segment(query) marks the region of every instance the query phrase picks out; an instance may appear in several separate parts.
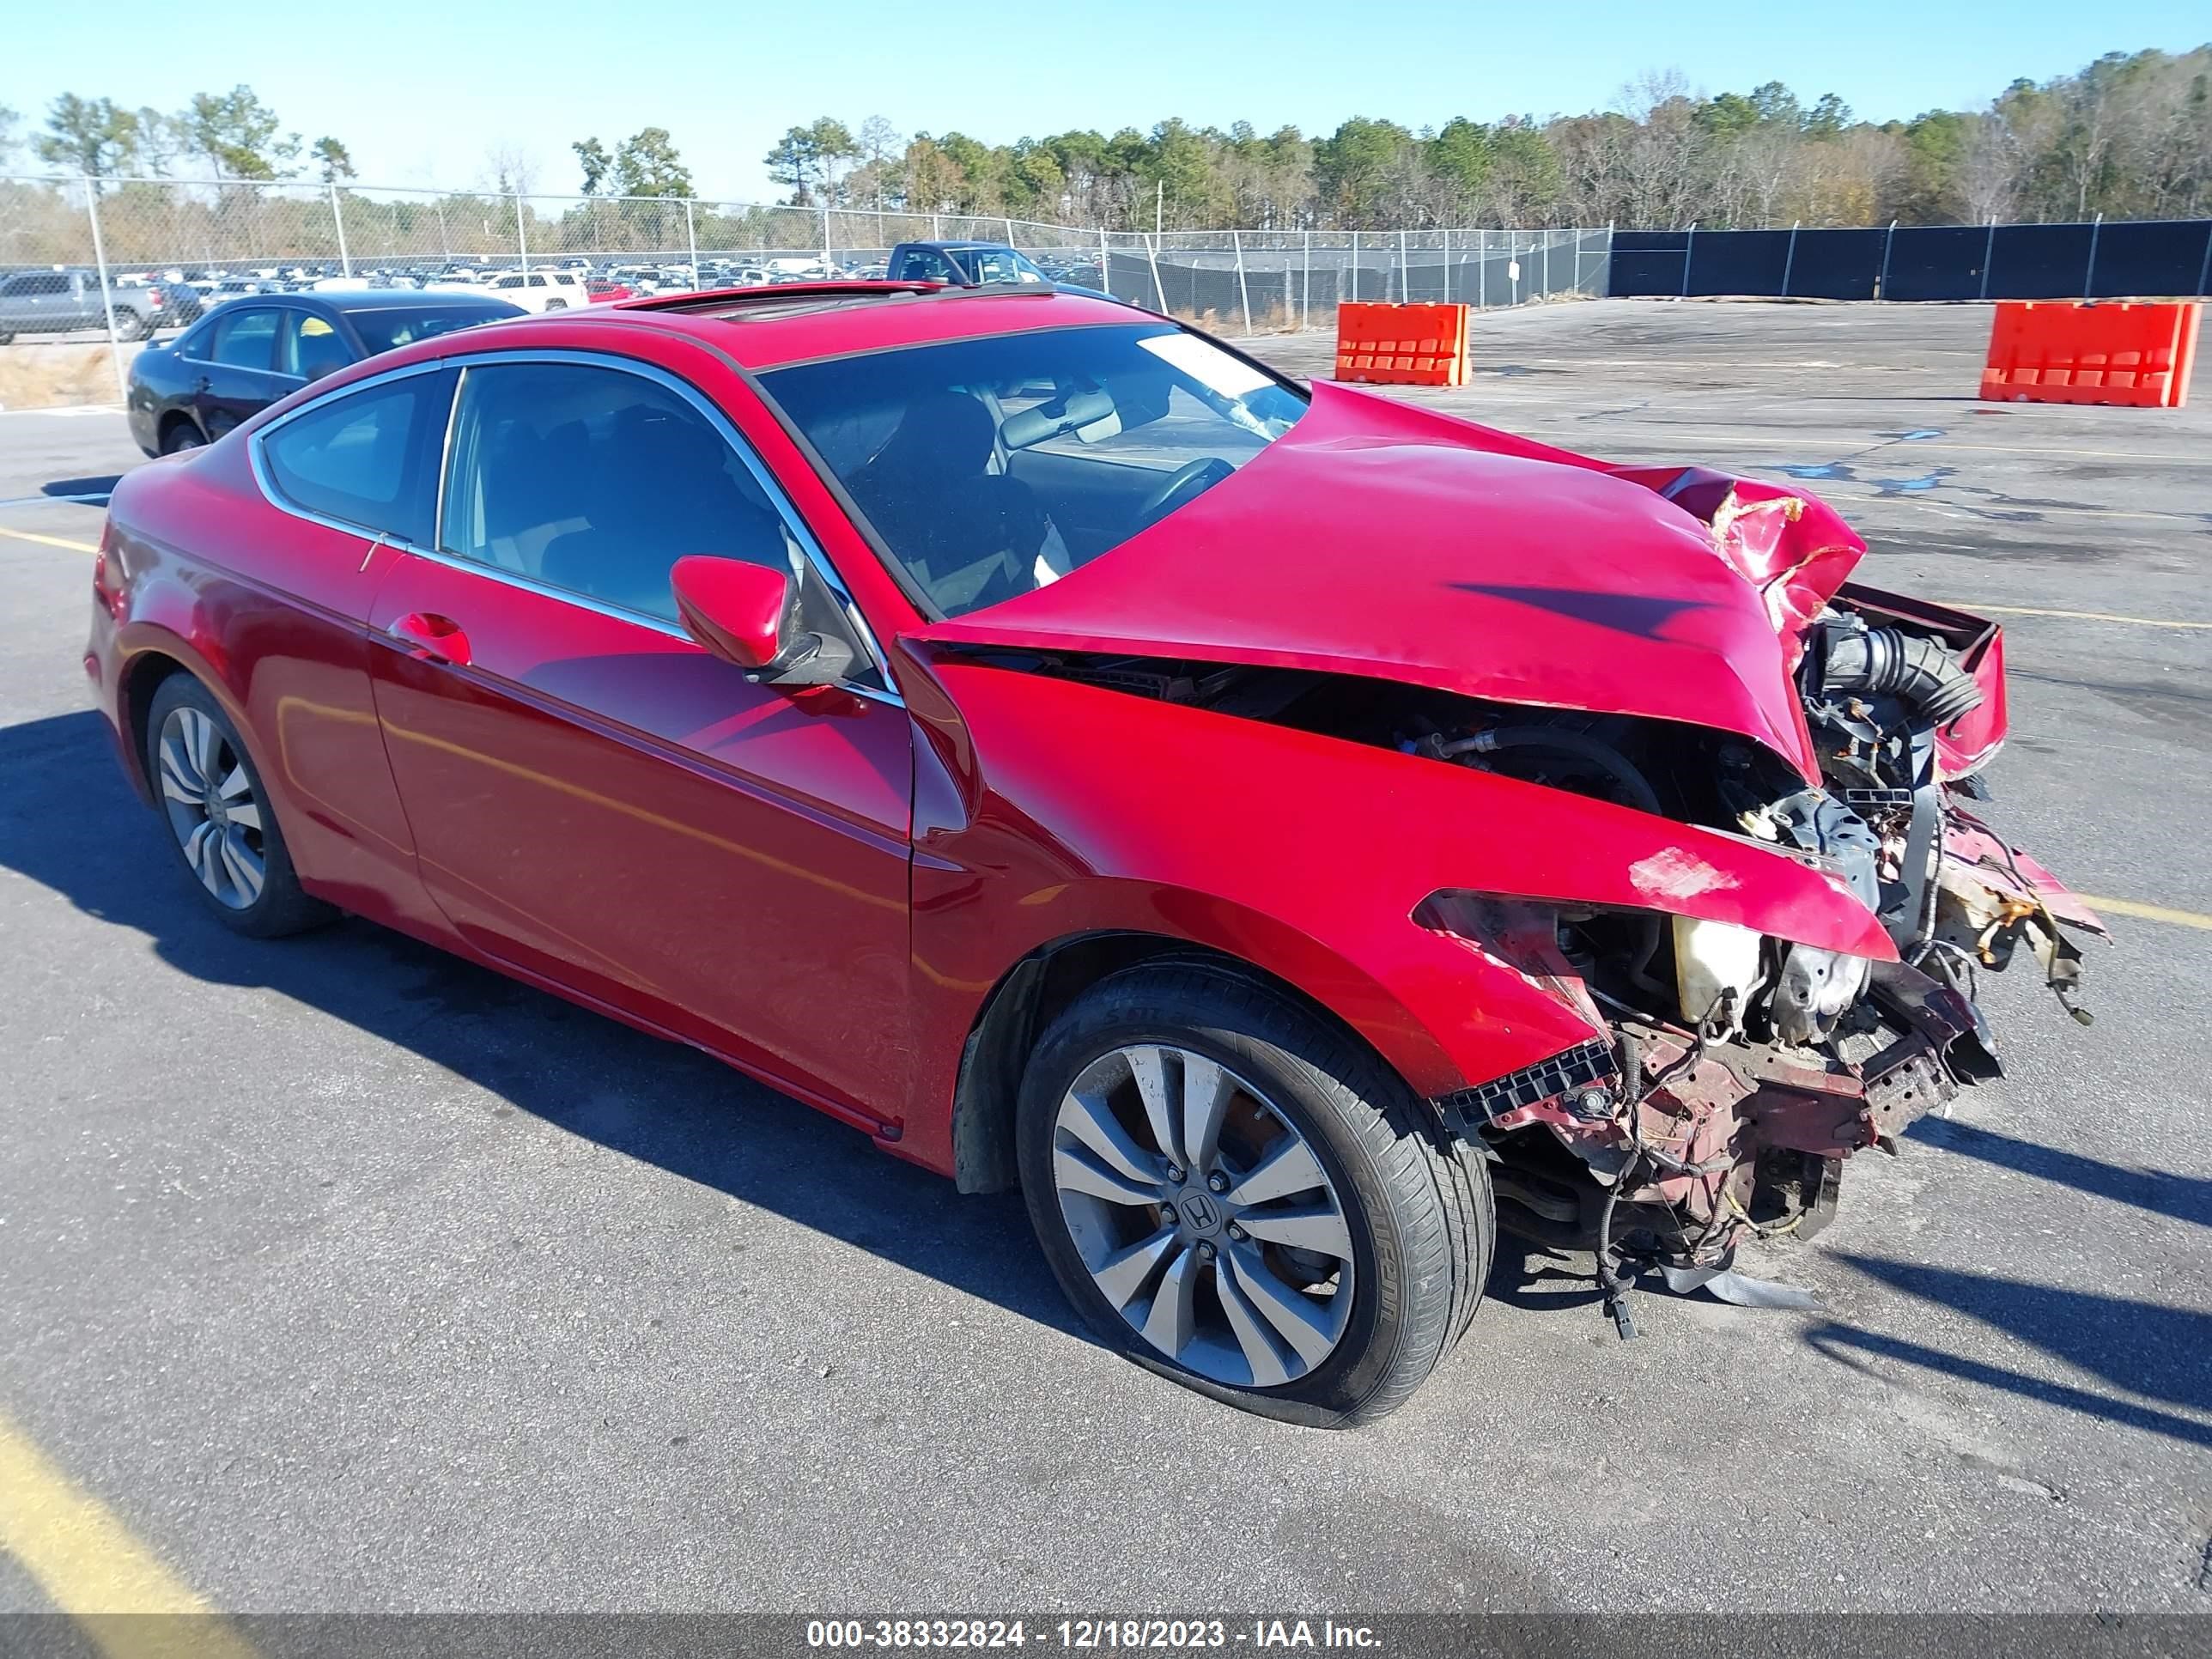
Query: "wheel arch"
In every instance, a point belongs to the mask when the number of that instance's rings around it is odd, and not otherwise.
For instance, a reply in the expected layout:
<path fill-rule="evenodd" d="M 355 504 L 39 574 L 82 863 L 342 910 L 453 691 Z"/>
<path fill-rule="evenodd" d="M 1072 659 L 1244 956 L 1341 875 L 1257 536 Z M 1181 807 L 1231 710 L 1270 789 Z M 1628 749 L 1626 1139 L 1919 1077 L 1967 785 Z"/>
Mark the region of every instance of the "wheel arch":
<path fill-rule="evenodd" d="M 1018 1183 L 1015 1152 L 1016 1105 L 1028 1058 L 1051 1021 L 1094 986 L 1117 973 L 1139 966 L 1171 964 L 1211 969 L 1241 983 L 1263 989 L 1370 1053 L 1395 1076 L 1404 1073 L 1365 1033 L 1320 999 L 1269 969 L 1220 947 L 1167 934 L 1115 927 L 1069 934 L 1037 946 L 1008 968 L 985 998 L 962 1046 L 952 1102 L 951 1152 L 956 1188 L 965 1194 L 1012 1190 Z"/>
<path fill-rule="evenodd" d="M 198 432 L 204 442 L 207 435 L 195 416 L 187 410 L 173 407 L 163 413 L 157 421 L 155 430 L 156 447 L 166 452 L 166 445 L 169 435 L 180 427 L 188 428 Z"/>
<path fill-rule="evenodd" d="M 142 799 L 149 805 L 155 804 L 154 783 L 146 769 L 148 726 L 153 700 L 161 684 L 179 673 L 193 673 L 184 660 L 161 649 L 149 648 L 133 654 L 125 665 L 120 676 L 118 706 L 122 717 L 128 776 Z"/>
<path fill-rule="evenodd" d="M 293 803 L 281 779 L 273 779 L 258 735 L 248 718 L 242 694 L 227 679 L 217 663 L 200 654 L 188 640 L 161 623 L 140 620 L 126 629 L 127 653 L 118 670 L 117 705 L 131 781 L 149 805 L 155 802 L 154 781 L 146 772 L 145 757 L 149 719 L 154 698 L 162 684 L 181 673 L 194 680 L 210 694 L 237 732 L 276 811 L 288 811 Z"/>

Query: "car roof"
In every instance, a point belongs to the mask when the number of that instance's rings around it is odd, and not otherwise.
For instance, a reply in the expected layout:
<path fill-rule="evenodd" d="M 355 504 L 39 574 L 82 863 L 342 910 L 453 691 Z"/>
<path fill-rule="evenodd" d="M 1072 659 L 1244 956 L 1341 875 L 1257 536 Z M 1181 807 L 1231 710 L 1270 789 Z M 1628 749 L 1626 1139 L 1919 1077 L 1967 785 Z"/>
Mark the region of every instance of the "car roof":
<path fill-rule="evenodd" d="M 379 362 L 397 365 L 416 356 L 450 356 L 471 349 L 512 349 L 526 332 L 532 345 L 619 349 L 620 334 L 641 327 L 703 344 L 750 371 L 763 372 L 805 362 L 962 339 L 1063 327 L 1139 325 L 1166 320 L 1141 308 L 1114 300 L 1032 285 L 956 288 L 925 283 L 848 281 L 719 290 L 613 302 L 500 324 L 497 345 L 488 336 L 445 337 L 406 348 Z"/>
<path fill-rule="evenodd" d="M 343 311 L 368 311 L 430 306 L 441 308 L 478 308 L 505 315 L 512 307 L 489 293 L 480 295 L 464 290 L 429 290 L 410 289 L 329 290 L 313 295 L 286 296 L 315 301 Z"/>

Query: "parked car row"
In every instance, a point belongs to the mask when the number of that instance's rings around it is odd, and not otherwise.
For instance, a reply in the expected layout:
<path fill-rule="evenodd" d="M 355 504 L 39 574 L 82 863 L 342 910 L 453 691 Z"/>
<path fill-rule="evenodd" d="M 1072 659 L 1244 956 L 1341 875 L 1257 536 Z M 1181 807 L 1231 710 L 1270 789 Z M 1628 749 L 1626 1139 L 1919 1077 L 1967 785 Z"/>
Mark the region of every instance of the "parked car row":
<path fill-rule="evenodd" d="M 963 284 L 1013 282 L 1101 289 L 1103 276 L 1097 260 L 1032 258 L 1007 245 L 967 240 L 901 243 L 883 261 L 850 262 L 814 252 L 653 260 L 562 256 L 541 262 L 450 259 L 366 264 L 349 270 L 329 261 L 230 270 L 178 266 L 119 272 L 103 291 L 96 271 L 69 268 L 23 271 L 0 276 L 0 344 L 16 336 L 104 328 L 112 308 L 118 337 L 135 343 L 165 329 L 190 327 L 209 309 L 244 299 L 298 293 L 459 291 L 494 294 L 534 315 L 641 295 L 842 280 L 939 281 Z"/>

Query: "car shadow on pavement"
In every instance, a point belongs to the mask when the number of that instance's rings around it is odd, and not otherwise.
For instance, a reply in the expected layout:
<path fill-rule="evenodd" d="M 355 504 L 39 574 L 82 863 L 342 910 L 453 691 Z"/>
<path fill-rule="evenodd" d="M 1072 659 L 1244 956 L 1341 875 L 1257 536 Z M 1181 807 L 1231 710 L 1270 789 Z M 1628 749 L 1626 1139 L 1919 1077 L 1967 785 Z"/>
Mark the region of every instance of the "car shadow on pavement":
<path fill-rule="evenodd" d="M 570 1133 L 827 1235 L 1059 1330 L 1091 1340 L 1059 1291 L 1034 1243 L 1018 1195 L 958 1196 L 949 1181 L 880 1152 L 867 1138 L 689 1048 L 664 1042 L 376 926 L 352 919 L 295 939 L 265 942 L 234 936 L 202 910 L 149 812 L 119 775 L 103 718 L 91 710 L 0 727 L 0 864 L 65 897 L 87 915 L 143 933 L 162 963 L 203 982 L 267 988 L 414 1053 L 522 1110 Z"/>
<path fill-rule="evenodd" d="M 1814 1326 L 1805 1340 L 1826 1356 L 1863 1370 L 1871 1370 L 1857 1356 L 1887 1358 L 2120 1425 L 2212 1448 L 2212 1422 L 2160 1409 L 2160 1404 L 2205 1411 L 2212 1405 L 2212 1313 L 2097 1292 L 2078 1291 L 2003 1277 L 1880 1258 L 1844 1251 L 1832 1257 L 1909 1298 L 1955 1310 L 2132 1396 L 2133 1400 L 2043 1378 L 1992 1362 L 1835 1321 Z"/>
<path fill-rule="evenodd" d="M 1920 1119 L 1906 1131 L 1908 1137 L 1943 1151 L 1976 1158 L 2097 1196 L 2201 1226 L 2212 1227 L 2212 1180 L 2161 1170 L 2114 1164 L 1981 1128 L 1959 1120 L 1929 1116 Z"/>
<path fill-rule="evenodd" d="M 120 481 L 121 474 L 52 480 L 41 486 L 40 493 L 45 496 L 89 505 L 105 506 L 114 488 Z"/>

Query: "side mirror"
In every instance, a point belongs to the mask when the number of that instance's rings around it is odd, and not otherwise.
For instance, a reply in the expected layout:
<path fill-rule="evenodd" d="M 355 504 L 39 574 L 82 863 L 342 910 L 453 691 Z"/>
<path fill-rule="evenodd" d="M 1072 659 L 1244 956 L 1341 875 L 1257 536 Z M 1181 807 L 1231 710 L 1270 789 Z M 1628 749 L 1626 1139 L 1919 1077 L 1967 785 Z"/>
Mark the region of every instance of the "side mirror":
<path fill-rule="evenodd" d="M 790 577 L 781 570 L 746 561 L 696 555 L 680 557 L 671 569 L 672 586 L 682 623 L 708 651 L 740 668 L 755 682 L 789 687 L 830 685 L 846 678 L 854 664 L 854 649 L 836 634 L 804 627 Z"/>
<path fill-rule="evenodd" d="M 671 572 L 672 585 L 683 624 L 710 652 L 750 672 L 768 668 L 780 654 L 783 624 L 790 597 L 788 579 L 782 572 L 749 562 L 702 556 L 689 556 L 678 559 Z"/>

